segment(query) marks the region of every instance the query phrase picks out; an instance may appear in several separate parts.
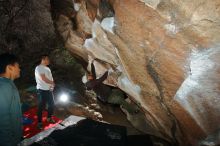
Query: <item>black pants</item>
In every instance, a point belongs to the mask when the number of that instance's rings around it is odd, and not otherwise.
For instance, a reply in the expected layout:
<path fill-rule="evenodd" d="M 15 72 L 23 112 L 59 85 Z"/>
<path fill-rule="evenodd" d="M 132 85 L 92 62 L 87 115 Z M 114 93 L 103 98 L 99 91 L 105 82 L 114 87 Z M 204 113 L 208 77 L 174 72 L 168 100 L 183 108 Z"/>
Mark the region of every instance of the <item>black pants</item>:
<path fill-rule="evenodd" d="M 54 102 L 52 92 L 48 90 L 43 90 L 39 89 L 37 90 L 38 102 L 38 111 L 37 116 L 38 114 L 38 122 L 42 122 L 42 113 L 43 109 L 45 106 L 46 103 L 48 106 L 48 118 L 49 118 L 53 115 L 54 107 Z"/>

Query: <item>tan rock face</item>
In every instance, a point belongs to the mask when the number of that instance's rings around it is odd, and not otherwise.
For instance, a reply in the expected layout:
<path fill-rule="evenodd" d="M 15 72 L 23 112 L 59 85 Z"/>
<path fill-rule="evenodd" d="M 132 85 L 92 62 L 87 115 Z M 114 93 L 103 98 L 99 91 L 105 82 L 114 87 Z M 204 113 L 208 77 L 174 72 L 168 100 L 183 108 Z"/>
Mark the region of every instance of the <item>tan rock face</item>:
<path fill-rule="evenodd" d="M 93 60 L 97 70 L 97 74 L 101 76 L 104 71 L 109 69 L 109 76 L 106 83 L 120 88 L 130 96 L 132 100 L 144 111 L 147 125 L 151 130 L 146 132 L 162 137 L 175 144 L 186 145 L 198 145 L 200 140 L 215 132 L 219 128 L 220 114 L 220 67 L 219 63 L 220 49 L 220 0 L 207 1 L 203 0 L 159 0 L 155 1 L 149 0 L 110 0 L 111 7 L 103 7 L 103 1 L 101 0 L 88 5 L 89 1 L 80 1 L 81 6 L 75 17 L 77 28 L 73 30 L 71 19 L 65 15 L 61 16 L 56 20 L 57 30 L 63 38 L 67 48 L 82 58 L 89 63 Z M 107 16 L 114 12 L 114 17 L 104 19 L 103 16 Z M 100 12 L 104 12 L 108 15 L 101 15 Z M 97 21 L 102 19 L 102 22 Z"/>

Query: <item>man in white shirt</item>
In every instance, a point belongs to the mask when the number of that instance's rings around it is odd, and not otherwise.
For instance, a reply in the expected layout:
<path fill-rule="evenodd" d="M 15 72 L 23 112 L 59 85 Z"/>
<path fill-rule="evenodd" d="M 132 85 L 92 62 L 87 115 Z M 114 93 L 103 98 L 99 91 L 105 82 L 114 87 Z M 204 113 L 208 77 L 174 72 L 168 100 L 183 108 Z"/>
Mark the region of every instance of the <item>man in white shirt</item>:
<path fill-rule="evenodd" d="M 38 127 L 39 129 L 43 129 L 42 120 L 42 113 L 45 102 L 48 106 L 48 112 L 47 121 L 51 123 L 55 123 L 56 122 L 52 119 L 52 115 L 54 110 L 54 103 L 53 96 L 52 92 L 55 85 L 50 68 L 47 66 L 51 63 L 50 62 L 48 55 L 42 55 L 41 59 L 41 63 L 35 68 L 35 77 L 37 85 L 37 89 L 38 101 L 38 114 L 37 112 L 38 118 Z"/>

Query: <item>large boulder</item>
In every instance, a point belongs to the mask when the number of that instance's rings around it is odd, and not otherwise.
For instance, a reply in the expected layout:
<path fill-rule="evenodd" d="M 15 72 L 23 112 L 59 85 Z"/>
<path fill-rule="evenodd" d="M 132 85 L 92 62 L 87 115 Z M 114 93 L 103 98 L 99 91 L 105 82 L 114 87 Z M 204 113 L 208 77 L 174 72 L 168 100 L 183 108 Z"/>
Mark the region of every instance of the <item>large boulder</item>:
<path fill-rule="evenodd" d="M 109 70 L 109 76 L 105 83 L 119 88 L 128 94 L 131 100 L 140 108 L 144 111 L 145 121 L 150 130 L 145 132 L 160 136 L 176 145 L 198 145 L 200 141 L 216 131 L 219 127 L 220 113 L 220 86 L 219 74 L 220 67 L 219 63 L 220 49 L 220 0 L 207 1 L 203 0 L 155 0 L 126 0 L 92 1 L 82 1 L 78 1 L 79 11 L 74 10 L 76 3 L 72 3 L 72 8 L 76 13 L 73 18 L 65 13 L 56 13 L 58 19 L 54 19 L 58 31 L 63 38 L 65 44 L 68 50 L 88 63 L 94 62 L 98 76 L 102 75 L 106 70 Z"/>

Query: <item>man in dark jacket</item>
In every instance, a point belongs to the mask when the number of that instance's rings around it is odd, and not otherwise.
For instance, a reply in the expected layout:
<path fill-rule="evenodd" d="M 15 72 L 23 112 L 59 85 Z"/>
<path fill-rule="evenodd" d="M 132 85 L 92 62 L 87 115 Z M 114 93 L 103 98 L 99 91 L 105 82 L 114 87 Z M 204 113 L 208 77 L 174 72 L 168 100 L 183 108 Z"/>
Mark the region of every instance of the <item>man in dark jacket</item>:
<path fill-rule="evenodd" d="M 123 106 L 123 108 L 127 110 L 128 112 L 132 114 L 137 112 L 136 108 L 135 108 L 129 104 L 129 103 L 125 101 L 124 93 L 119 89 L 114 89 L 109 86 L 104 84 L 103 82 L 107 77 L 108 75 L 108 71 L 105 72 L 100 78 L 96 79 L 96 74 L 94 65 L 92 62 L 91 67 L 91 72 L 93 73 L 88 75 L 88 80 L 85 84 L 87 90 L 92 90 L 95 92 L 98 99 L 105 103 L 116 104 Z"/>
<path fill-rule="evenodd" d="M 21 141 L 22 135 L 22 125 L 21 121 L 22 113 L 21 115 L 20 97 L 17 89 L 13 81 L 15 79 L 19 77 L 20 75 L 20 70 L 18 62 L 18 60 L 14 55 L 5 53 L 0 55 L 0 119 L 0 146 L 15 146 Z"/>

